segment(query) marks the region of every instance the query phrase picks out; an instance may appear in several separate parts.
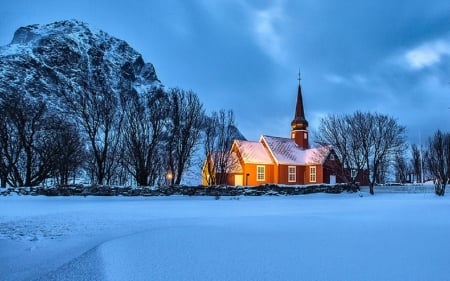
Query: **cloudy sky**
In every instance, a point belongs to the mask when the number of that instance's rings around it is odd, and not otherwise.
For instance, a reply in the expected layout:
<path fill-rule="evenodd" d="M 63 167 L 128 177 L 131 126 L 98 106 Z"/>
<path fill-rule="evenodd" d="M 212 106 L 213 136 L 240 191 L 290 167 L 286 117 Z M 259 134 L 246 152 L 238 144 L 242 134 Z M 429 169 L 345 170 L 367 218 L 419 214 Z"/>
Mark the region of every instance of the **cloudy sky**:
<path fill-rule="evenodd" d="M 231 108 L 235 113 L 238 126 L 247 139 L 257 140 L 261 134 L 289 137 L 290 123 L 293 117 L 300 68 L 306 114 L 312 131 L 316 129 L 321 117 L 333 113 L 352 113 L 358 110 L 377 112 L 393 116 L 407 128 L 410 141 L 418 143 L 420 135 L 422 141 L 438 129 L 450 132 L 450 0 L 415 1 L 411 0 L 387 0 L 373 1 L 351 0 L 269 0 L 265 1 L 227 0 L 129 0 L 125 1 L 103 0 L 52 1 L 48 0 L 15 0 L 2 3 L 0 7 L 0 45 L 9 44 L 17 27 L 36 23 L 43 24 L 65 19 L 77 19 L 88 23 L 126 41 L 141 54 L 147 62 L 153 63 L 160 79 L 166 87 L 178 87 L 197 92 L 208 111 Z"/>

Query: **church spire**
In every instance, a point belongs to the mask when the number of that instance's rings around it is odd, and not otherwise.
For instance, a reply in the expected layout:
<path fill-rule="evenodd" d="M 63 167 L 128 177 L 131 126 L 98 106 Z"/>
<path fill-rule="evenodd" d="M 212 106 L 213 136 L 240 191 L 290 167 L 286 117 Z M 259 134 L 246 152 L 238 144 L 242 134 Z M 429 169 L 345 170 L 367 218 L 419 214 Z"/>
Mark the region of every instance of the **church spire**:
<path fill-rule="evenodd" d="M 299 81 L 297 94 L 297 98 L 294 118 L 291 124 L 291 138 L 295 140 L 296 144 L 305 149 L 309 147 L 308 138 L 308 133 L 307 129 L 308 127 L 308 123 L 305 117 L 302 94 L 301 83 L 300 70 L 299 72 L 298 81 Z"/>

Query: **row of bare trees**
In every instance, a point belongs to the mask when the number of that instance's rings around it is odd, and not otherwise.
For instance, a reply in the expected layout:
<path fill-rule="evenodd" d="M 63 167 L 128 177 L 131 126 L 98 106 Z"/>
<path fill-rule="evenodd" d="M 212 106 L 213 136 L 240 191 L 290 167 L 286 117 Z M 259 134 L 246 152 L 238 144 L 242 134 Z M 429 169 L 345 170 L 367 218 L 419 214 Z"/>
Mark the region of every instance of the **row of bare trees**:
<path fill-rule="evenodd" d="M 3 188 L 7 184 L 14 186 L 34 186 L 51 176 L 60 178 L 63 182 L 68 180 L 70 172 L 80 165 L 84 160 L 83 152 L 84 148 L 75 125 L 49 109 L 47 102 L 41 97 L 36 97 L 21 95 L 17 93 L 4 94 L 0 102 L 0 183 Z"/>
<path fill-rule="evenodd" d="M 401 154 L 400 153 L 395 156 L 395 160 L 392 166 L 395 178 L 395 182 L 400 183 L 420 183 L 424 181 L 425 177 L 430 177 L 425 161 L 425 157 L 426 151 L 423 147 L 420 147 L 413 143 L 405 153 Z"/>
<path fill-rule="evenodd" d="M 401 183 L 415 181 L 413 182 L 434 181 L 435 187 L 435 193 L 440 196 L 444 196 L 446 187 L 450 180 L 450 133 L 445 133 L 439 130 L 437 130 L 427 141 L 424 146 L 420 145 L 412 144 L 410 148 L 410 156 L 397 154 L 394 165 L 397 181 Z"/>
<path fill-rule="evenodd" d="M 385 182 L 389 171 L 393 171 L 397 182 L 421 182 L 425 179 L 433 179 L 435 183 L 435 193 L 441 196 L 445 195 L 445 188 L 450 180 L 450 133 L 444 133 L 438 130 L 429 138 L 427 143 L 424 147 L 413 144 L 409 148 L 406 144 L 405 127 L 399 125 L 395 119 L 384 114 L 356 112 L 350 115 L 328 115 L 321 120 L 316 138 L 316 142 L 323 145 L 332 145 L 342 164 L 336 172 L 349 183 L 358 176 L 347 172 L 351 169 L 357 173 L 369 172 L 370 194 L 374 192 L 373 188 L 375 184 Z"/>
<path fill-rule="evenodd" d="M 203 130 L 214 118 L 205 117 L 203 106 L 195 92 L 173 88 L 166 91 L 160 88 L 154 88 L 143 94 L 139 94 L 129 85 L 121 85 L 122 91 L 117 91 L 100 79 L 101 75 L 93 73 L 82 88 L 66 87 L 59 90 L 60 96 L 59 103 L 48 103 L 48 97 L 44 98 L 37 95 L 26 95 L 19 93 L 4 94 L 0 99 L 0 172 L 1 186 L 35 186 L 50 178 L 56 179 L 59 184 L 66 184 L 81 171 L 86 171 L 93 184 L 134 184 L 146 186 L 162 183 L 168 180 L 170 184 L 180 184 L 184 174 L 193 164 L 194 154 L 198 148 Z"/>
<path fill-rule="evenodd" d="M 397 165 L 396 170 L 398 174 L 404 175 L 408 173 L 413 175 L 417 182 L 421 182 L 425 180 L 433 180 L 435 185 L 435 193 L 440 196 L 444 196 L 446 187 L 450 180 L 450 133 L 446 133 L 438 130 L 429 138 L 424 147 L 415 144 L 411 145 L 411 157 L 409 163 L 407 157 L 403 158 L 399 157 L 399 161 L 403 165 Z M 401 182 L 404 178 L 400 178 Z"/>

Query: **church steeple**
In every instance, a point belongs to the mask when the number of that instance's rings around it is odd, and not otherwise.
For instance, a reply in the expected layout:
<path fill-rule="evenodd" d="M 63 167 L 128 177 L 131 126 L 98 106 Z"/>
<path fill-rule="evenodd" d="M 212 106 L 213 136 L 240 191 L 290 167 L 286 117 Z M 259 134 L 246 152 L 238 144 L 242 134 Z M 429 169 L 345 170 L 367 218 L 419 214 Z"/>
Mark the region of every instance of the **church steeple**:
<path fill-rule="evenodd" d="M 291 137 L 296 143 L 298 145 L 304 149 L 309 148 L 308 135 L 308 123 L 305 117 L 303 102 L 301 85 L 300 80 L 301 80 L 300 75 L 300 71 L 299 73 L 298 82 L 299 80 L 297 95 L 297 99 L 294 118 L 291 124 Z"/>

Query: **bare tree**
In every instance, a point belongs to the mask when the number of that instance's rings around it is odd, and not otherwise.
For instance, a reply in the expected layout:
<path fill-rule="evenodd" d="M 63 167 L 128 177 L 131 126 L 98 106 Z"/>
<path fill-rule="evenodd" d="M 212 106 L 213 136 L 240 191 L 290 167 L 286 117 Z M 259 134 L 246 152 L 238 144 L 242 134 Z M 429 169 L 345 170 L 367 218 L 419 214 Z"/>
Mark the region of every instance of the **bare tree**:
<path fill-rule="evenodd" d="M 151 91 L 142 96 L 135 94 L 130 97 L 126 110 L 126 125 L 124 128 L 124 151 L 126 155 L 124 155 L 125 166 L 135 179 L 138 185 L 143 186 L 153 185 L 162 173 L 163 161 L 161 150 L 163 143 L 163 137 L 166 129 L 167 117 L 169 111 L 167 95 L 159 88 Z"/>
<path fill-rule="evenodd" d="M 51 136 L 54 140 L 53 148 L 55 152 L 55 164 L 54 175 L 59 185 L 68 185 L 70 177 L 75 178 L 78 170 L 83 166 L 86 156 L 85 146 L 81 136 L 76 126 L 73 124 L 64 120 L 60 120 L 57 125 L 55 132 Z"/>
<path fill-rule="evenodd" d="M 420 148 L 415 144 L 414 143 L 411 147 L 412 158 L 411 161 L 413 171 L 416 182 L 423 182 L 424 168 L 425 166 L 422 148 Z"/>
<path fill-rule="evenodd" d="M 408 161 L 406 160 L 404 155 L 400 154 L 399 154 L 395 156 L 394 166 L 395 170 L 396 181 L 401 183 L 405 183 L 408 182 L 408 177 L 410 174 L 410 166 Z"/>
<path fill-rule="evenodd" d="M 2 97 L 1 108 L 2 116 L 0 121 L 1 129 L 0 133 L 2 164 L 4 166 L 2 174 L 2 184 L 4 185 L 5 175 L 9 184 L 13 186 L 33 186 L 37 185 L 50 176 L 54 169 L 54 158 L 55 152 L 53 148 L 52 128 L 54 117 L 49 112 L 46 104 L 41 97 L 34 97 L 15 93 L 13 94 L 7 94 Z"/>
<path fill-rule="evenodd" d="M 15 157 L 16 153 L 15 152 L 19 151 L 19 144 L 17 140 L 12 137 L 12 133 L 11 124 L 8 122 L 6 114 L 0 114 L 0 187 L 6 187 L 8 180 L 9 174 L 11 173 L 12 167 L 17 163 L 16 159 L 19 157 Z M 0 106 L 1 110 L 4 110 L 2 106 Z"/>
<path fill-rule="evenodd" d="M 370 193 L 374 194 L 373 188 L 376 181 L 385 170 L 386 165 L 394 160 L 395 156 L 400 153 L 403 153 L 406 148 L 406 139 L 405 132 L 406 130 L 404 126 L 399 125 L 395 119 L 386 115 L 376 113 L 374 114 L 366 113 L 365 115 L 367 120 L 372 126 L 369 132 L 369 141 L 364 149 L 369 154 L 366 154 L 367 163 L 369 171 L 371 171 L 371 177 L 369 178 L 370 186 Z"/>
<path fill-rule="evenodd" d="M 216 143 L 217 125 L 218 121 L 217 112 L 212 112 L 210 117 L 205 115 L 204 122 L 204 138 L 203 138 L 205 157 L 206 161 L 204 163 L 206 171 L 206 181 L 209 186 L 216 184 L 216 175 L 214 167 L 214 163 L 212 159 L 212 155 L 216 150 L 215 145 L 216 147 Z"/>
<path fill-rule="evenodd" d="M 118 167 L 118 160 L 120 137 L 123 118 L 122 110 L 123 98 L 128 92 L 120 92 L 108 84 L 106 77 L 105 70 L 98 67 L 93 67 L 86 75 L 85 80 L 79 83 L 83 83 L 82 87 L 75 87 L 71 89 L 61 89 L 65 103 L 77 122 L 81 124 L 86 135 L 89 144 L 90 166 L 91 177 L 94 182 L 98 184 L 104 184 L 110 182 L 114 174 L 114 169 Z"/>
<path fill-rule="evenodd" d="M 6 160 L 3 154 L 3 151 L 0 147 L 0 187 L 5 188 L 7 184 L 7 179 L 9 171 L 7 165 Z"/>
<path fill-rule="evenodd" d="M 373 188 L 376 182 L 384 179 L 387 168 L 397 154 L 402 153 L 405 148 L 405 127 L 399 125 L 396 120 L 388 116 L 376 113 L 376 114 L 357 112 L 352 115 L 336 116 L 332 115 L 322 119 L 318 136 L 318 142 L 324 145 L 330 144 L 342 161 L 344 168 L 357 170 L 359 172 L 367 169 L 369 172 L 370 194 L 374 194 Z"/>
<path fill-rule="evenodd" d="M 372 128 L 372 120 L 362 113 L 358 111 L 351 115 L 345 116 L 345 122 L 349 125 L 347 133 L 349 137 L 351 146 L 350 153 L 353 165 L 353 171 L 356 171 L 356 177 L 358 177 L 360 173 L 365 173 L 366 171 L 370 171 L 368 162 L 369 160 L 368 156 L 370 152 L 370 131 Z M 344 136 L 345 138 L 345 131 Z"/>
<path fill-rule="evenodd" d="M 426 159 L 428 167 L 430 171 L 435 178 L 435 193 L 440 196 L 443 196 L 445 193 L 446 184 L 448 183 L 450 175 L 450 134 L 441 132 L 442 131 L 438 130 L 433 137 L 429 138 L 428 150 L 426 154 Z"/>
<path fill-rule="evenodd" d="M 235 123 L 233 111 L 229 110 L 229 111 L 220 110 L 219 112 L 212 112 L 211 116 L 205 118 L 205 126 L 204 130 L 205 134 L 204 141 L 204 150 L 207 161 L 205 161 L 207 177 L 208 185 L 225 184 L 229 173 L 236 165 L 236 160 L 233 156 L 231 151 L 230 151 L 232 143 L 235 137 Z"/>
<path fill-rule="evenodd" d="M 204 112 L 203 107 L 197 95 L 191 91 L 185 91 L 177 88 L 169 89 L 168 95 L 169 101 L 169 107 L 167 145 L 167 160 L 168 172 L 171 176 L 169 179 L 171 184 L 180 184 L 182 179 L 183 173 L 192 166 L 192 157 L 201 136 L 201 127 L 203 120 Z"/>
<path fill-rule="evenodd" d="M 333 115 L 329 115 L 321 119 L 318 132 L 316 132 L 315 141 L 319 144 L 323 146 L 331 145 L 335 151 L 342 164 L 342 170 L 336 172 L 338 177 L 342 179 L 347 182 L 351 182 L 351 177 L 348 176 L 343 169 L 346 168 L 353 167 L 352 161 L 350 155 L 350 149 L 348 141 L 350 139 L 346 137 L 344 133 L 348 131 L 348 124 L 344 120 L 343 116 Z"/>
<path fill-rule="evenodd" d="M 316 142 L 324 146 L 331 145 L 338 157 L 341 163 L 341 165 L 335 167 L 336 175 L 346 182 L 354 182 L 358 175 L 365 167 L 366 163 L 361 150 L 362 148 L 361 143 L 361 124 L 354 122 L 351 116 L 339 115 L 329 115 L 321 119 L 319 127 L 319 131 L 316 135 Z M 351 170 L 357 173 L 352 175 Z"/>

